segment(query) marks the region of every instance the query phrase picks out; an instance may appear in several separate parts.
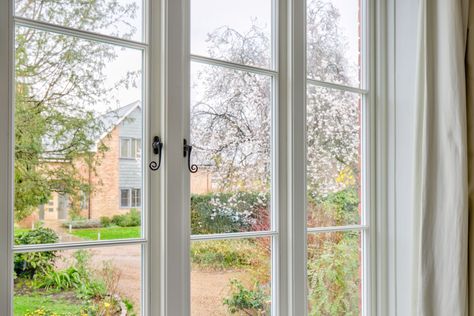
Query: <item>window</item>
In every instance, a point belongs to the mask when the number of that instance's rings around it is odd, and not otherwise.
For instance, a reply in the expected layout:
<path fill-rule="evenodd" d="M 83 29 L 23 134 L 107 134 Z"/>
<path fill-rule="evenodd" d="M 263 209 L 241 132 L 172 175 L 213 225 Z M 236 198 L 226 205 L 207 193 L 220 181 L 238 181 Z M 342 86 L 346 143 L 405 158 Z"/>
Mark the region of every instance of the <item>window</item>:
<path fill-rule="evenodd" d="M 166 315 L 248 314 L 253 315 L 373 315 L 371 252 L 373 213 L 372 199 L 373 110 L 369 24 L 369 0 L 175 0 L 150 4 L 148 0 L 106 0 L 85 5 L 67 1 L 9 0 L 15 6 L 12 33 L 14 40 L 12 98 L 10 112 L 15 114 L 5 126 L 15 126 L 15 142 L 6 154 L 0 151 L 0 165 L 14 165 L 12 172 L 0 175 L 11 181 L 8 190 L 0 190 L 0 252 L 8 253 L 7 274 L 0 268 L 0 280 L 7 286 L 5 299 L 0 295 L 0 315 L 45 306 L 53 312 L 71 313 L 119 312 L 124 302 L 133 306 L 132 314 L 147 316 L 165 311 Z M 31 252 L 42 256 L 46 269 L 60 272 L 83 263 L 87 273 L 80 276 L 81 284 L 54 288 L 50 297 L 42 288 L 23 289 L 34 280 L 47 285 L 55 283 L 36 271 Z M 71 203 L 59 203 L 57 216 L 44 212 L 52 192 L 70 192 Z M 158 136 L 164 143 L 161 169 L 147 168 L 160 158 L 152 149 L 152 139 Z M 129 126 L 120 125 L 138 103 L 141 107 L 140 116 Z M 32 245 L 15 236 L 40 233 L 43 239 Z M 80 292 L 84 284 L 102 293 Z M 0 52 L 0 77 L 5 72 Z M 0 17 L 4 17 L 4 4 L 0 2 Z M 196 174 L 191 167 L 194 163 L 199 167 Z M 0 39 L 7 33 L 0 27 Z"/>
<path fill-rule="evenodd" d="M 119 205 L 123 208 L 129 208 L 130 206 L 130 189 L 122 189 L 120 190 L 121 194 L 121 205 Z"/>
<path fill-rule="evenodd" d="M 141 189 L 133 188 L 131 189 L 122 189 L 120 190 L 121 194 L 121 207 L 124 208 L 137 207 L 141 207 Z"/>
<path fill-rule="evenodd" d="M 141 143 L 140 139 L 130 138 L 121 138 L 120 141 L 120 158 L 124 158 L 131 159 L 140 158 L 141 148 Z"/>
<path fill-rule="evenodd" d="M 138 157 L 141 137 L 149 138 L 149 130 L 144 129 L 149 119 L 148 68 L 155 63 L 148 60 L 150 55 L 148 24 L 150 6 L 147 0 L 62 1 L 52 0 L 10 0 L 0 2 L 0 12 L 9 12 L 10 26 L 0 28 L 1 39 L 8 31 L 12 42 L 7 55 L 0 54 L 1 64 L 8 55 L 11 69 L 9 85 L 11 98 L 8 110 L 9 126 L 15 126 L 8 135 L 16 134 L 9 150 L 13 158 L 11 176 L 8 212 L 1 207 L 2 222 L 8 223 L 9 228 L 1 231 L 2 253 L 8 253 L 7 263 L 2 260 L 0 270 L 8 270 L 6 279 L 1 271 L 0 281 L 9 293 L 0 292 L 0 315 L 49 314 L 126 314 L 144 315 L 149 308 L 146 283 L 151 275 L 145 255 L 149 250 L 146 220 L 148 209 L 129 215 L 120 208 L 141 204 L 141 190 L 118 190 L 123 173 L 127 181 L 147 192 L 149 185 L 144 174 L 143 162 Z M 59 285 L 51 277 L 81 266 L 68 284 Z M 109 225 L 113 217 L 122 215 L 127 224 Z M 133 114 L 133 123 L 124 127 L 120 124 Z M 135 159 L 131 162 L 119 163 L 117 157 Z M 124 132 L 134 136 L 117 140 Z M 109 226 L 96 231 L 87 227 Z M 8 248 L 3 247 L 3 241 L 8 241 Z M 22 284 L 29 284 L 25 292 Z"/>
<path fill-rule="evenodd" d="M 131 201 L 131 207 L 141 207 L 141 190 L 139 189 L 131 189 L 131 196 L 132 200 Z"/>
<path fill-rule="evenodd" d="M 125 138 L 121 138 L 120 141 L 120 158 L 130 158 L 132 157 L 131 150 L 131 139 Z"/>

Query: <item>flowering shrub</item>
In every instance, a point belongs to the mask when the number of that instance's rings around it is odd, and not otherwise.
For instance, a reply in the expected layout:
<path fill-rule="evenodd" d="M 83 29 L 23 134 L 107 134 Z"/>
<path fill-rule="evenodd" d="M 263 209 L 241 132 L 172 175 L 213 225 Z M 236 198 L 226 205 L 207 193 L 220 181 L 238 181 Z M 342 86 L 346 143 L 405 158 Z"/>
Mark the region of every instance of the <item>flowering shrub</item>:
<path fill-rule="evenodd" d="M 258 226 L 264 229 L 269 227 L 269 219 L 268 215 L 269 209 L 269 194 L 262 192 L 249 192 L 239 191 L 228 193 L 213 193 L 202 195 L 192 195 L 191 200 L 192 234 L 202 234 L 232 232 L 237 232 L 250 230 Z"/>

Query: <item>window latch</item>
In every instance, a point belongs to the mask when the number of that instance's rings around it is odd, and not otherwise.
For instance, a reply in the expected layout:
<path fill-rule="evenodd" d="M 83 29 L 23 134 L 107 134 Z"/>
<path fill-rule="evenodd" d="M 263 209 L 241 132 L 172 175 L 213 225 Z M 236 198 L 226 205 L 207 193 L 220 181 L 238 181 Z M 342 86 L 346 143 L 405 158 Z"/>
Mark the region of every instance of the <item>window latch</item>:
<path fill-rule="evenodd" d="M 161 163 L 163 143 L 160 138 L 161 137 L 155 136 L 153 139 L 152 145 L 153 153 L 156 155 L 158 155 L 158 162 L 154 161 L 151 161 L 149 165 L 150 169 L 154 171 L 158 170 L 160 167 Z"/>
<path fill-rule="evenodd" d="M 193 146 L 188 144 L 186 139 L 184 139 L 183 142 L 183 156 L 188 158 L 187 161 L 188 165 L 188 169 L 190 172 L 191 173 L 196 173 L 198 170 L 198 166 L 195 164 L 191 164 L 191 154 Z"/>

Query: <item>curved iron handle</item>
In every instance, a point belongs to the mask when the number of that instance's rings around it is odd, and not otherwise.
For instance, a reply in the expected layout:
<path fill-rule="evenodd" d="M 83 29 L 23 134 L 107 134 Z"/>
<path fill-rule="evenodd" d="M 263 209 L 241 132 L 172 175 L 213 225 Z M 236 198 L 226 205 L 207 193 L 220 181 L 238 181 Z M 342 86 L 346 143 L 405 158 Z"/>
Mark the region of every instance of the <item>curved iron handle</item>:
<path fill-rule="evenodd" d="M 183 141 L 183 156 L 188 158 L 188 169 L 190 172 L 191 173 L 196 173 L 198 170 L 198 166 L 195 164 L 191 164 L 191 159 L 192 145 L 187 144 L 187 140 L 185 138 Z"/>
<path fill-rule="evenodd" d="M 161 159 L 162 153 L 163 143 L 160 138 L 161 137 L 155 136 L 153 139 L 152 147 L 153 149 L 153 153 L 156 155 L 158 155 L 158 163 L 155 161 L 151 161 L 149 165 L 150 169 L 153 171 L 155 171 L 159 169 L 161 165 Z"/>

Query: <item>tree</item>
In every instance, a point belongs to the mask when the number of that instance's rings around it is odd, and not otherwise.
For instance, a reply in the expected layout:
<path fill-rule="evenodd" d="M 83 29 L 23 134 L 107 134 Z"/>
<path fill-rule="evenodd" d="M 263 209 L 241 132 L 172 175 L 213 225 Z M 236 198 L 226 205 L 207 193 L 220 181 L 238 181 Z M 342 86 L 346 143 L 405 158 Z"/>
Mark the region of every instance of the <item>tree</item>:
<path fill-rule="evenodd" d="M 107 149 L 104 145 L 95 143 L 96 138 L 104 132 L 104 127 L 94 109 L 95 104 L 108 102 L 108 89 L 103 86 L 105 65 L 116 57 L 116 48 L 110 45 L 69 36 L 47 32 L 28 27 L 18 26 L 15 33 L 16 39 L 15 70 L 16 76 L 15 125 L 15 219 L 20 220 L 28 216 L 40 205 L 46 202 L 50 197 L 52 192 L 67 194 L 76 199 L 81 192 L 90 192 L 94 190 L 88 182 L 80 177 L 77 162 L 80 161 L 93 170 L 100 161 L 100 153 Z M 116 0 L 101 1 L 89 0 L 60 1 L 54 0 L 32 1 L 28 0 L 16 0 L 16 14 L 35 20 L 88 30 L 108 30 L 110 34 L 130 38 L 136 30 L 127 21 L 135 16 L 138 7 L 134 4 L 124 4 Z M 94 148 L 99 155 L 89 154 Z M 117 26 L 120 21 L 126 21 L 125 25 Z"/>
<path fill-rule="evenodd" d="M 271 121 L 272 87 L 271 78 L 261 75 L 214 66 L 193 65 L 193 97 L 191 111 L 191 126 L 192 140 L 196 150 L 196 161 L 202 165 L 209 165 L 217 181 L 220 190 L 228 191 L 243 190 L 260 190 L 268 187 L 270 179 L 271 144 Z M 307 90 L 307 140 L 308 190 L 316 197 L 357 184 L 359 175 L 359 106 L 358 97 L 354 94 L 308 85 Z M 340 15 L 337 9 L 329 0 L 308 1 L 308 39 L 308 76 L 316 79 L 345 84 L 352 84 L 356 78 L 351 78 L 352 72 L 346 58 L 347 44 L 340 34 Z M 271 41 L 255 19 L 250 28 L 244 35 L 226 26 L 222 26 L 208 35 L 208 54 L 213 58 L 225 60 L 241 64 L 268 67 L 271 63 L 270 45 Z"/>

